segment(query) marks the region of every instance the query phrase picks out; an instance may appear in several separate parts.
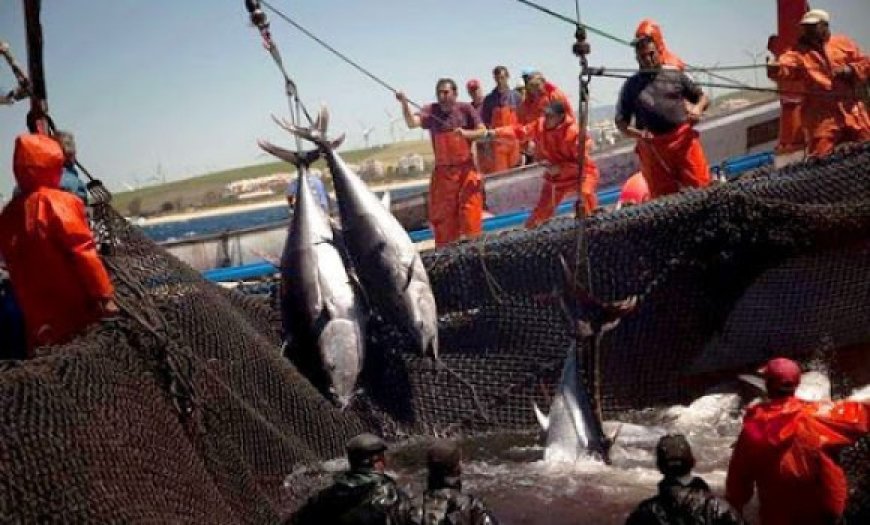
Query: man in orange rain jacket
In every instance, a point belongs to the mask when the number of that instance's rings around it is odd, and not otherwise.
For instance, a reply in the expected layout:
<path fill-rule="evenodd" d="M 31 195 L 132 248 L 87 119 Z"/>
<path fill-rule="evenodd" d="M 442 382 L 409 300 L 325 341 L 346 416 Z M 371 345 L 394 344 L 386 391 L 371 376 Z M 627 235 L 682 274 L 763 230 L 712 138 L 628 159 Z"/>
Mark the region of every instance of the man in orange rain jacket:
<path fill-rule="evenodd" d="M 559 101 L 564 105 L 568 114 L 573 115 L 573 110 L 570 102 L 565 93 L 553 84 L 547 81 L 540 72 L 533 72 L 528 75 L 528 79 L 526 83 L 526 95 L 518 110 L 518 117 L 519 123 L 524 125 L 535 122 L 543 116 L 544 109 L 553 101 Z"/>
<path fill-rule="evenodd" d="M 781 55 L 777 61 L 768 64 L 768 76 L 773 80 L 800 81 L 805 96 L 801 108 L 801 118 L 809 156 L 822 156 L 831 152 L 837 144 L 850 141 L 870 141 L 870 118 L 859 91 L 870 77 L 870 58 L 864 55 L 856 43 L 842 35 L 831 35 L 829 27 L 830 15 L 823 10 L 815 9 L 806 13 L 801 20 L 802 35 L 796 48 Z"/>
<path fill-rule="evenodd" d="M 805 150 L 805 140 L 800 118 L 802 97 L 800 93 L 802 86 L 800 80 L 783 80 L 776 83 L 781 92 L 780 97 L 781 108 L 779 138 L 776 150 L 776 154 L 785 154 Z M 809 9 L 808 3 L 804 0 L 777 0 L 777 34 L 769 37 L 767 49 L 777 58 L 791 50 L 797 45 L 800 34 L 799 21 Z"/>
<path fill-rule="evenodd" d="M 480 112 L 483 123 L 489 129 L 513 125 L 518 122 L 517 111 L 522 101 L 522 96 L 510 87 L 510 71 L 504 66 L 496 66 L 493 71 L 493 76 L 497 86 L 484 99 Z M 510 169 L 518 165 L 520 161 L 520 149 L 518 140 L 510 138 L 504 138 L 495 140 L 478 142 L 478 158 L 480 170 L 484 174 L 494 173 Z"/>
<path fill-rule="evenodd" d="M 651 19 L 644 19 L 639 24 L 635 33 L 635 38 L 639 39 L 645 37 L 651 38 L 655 43 L 660 59 L 662 65 L 672 67 L 681 71 L 685 69 L 686 65 L 680 58 L 669 50 L 665 43 L 661 29 L 657 22 Z"/>
<path fill-rule="evenodd" d="M 457 102 L 457 88 L 454 80 L 445 78 L 436 82 L 437 102 L 424 107 L 419 114 L 413 114 L 405 94 L 399 91 L 396 96 L 401 103 L 404 117 L 409 128 L 421 127 L 430 131 L 435 159 L 435 167 L 431 176 L 429 195 L 429 218 L 432 225 L 436 246 L 442 246 L 464 237 L 478 236 L 482 230 L 483 199 L 481 178 L 474 165 L 470 142 L 453 132 L 456 128 L 485 130 L 477 112 L 470 104 Z"/>
<path fill-rule="evenodd" d="M 579 163 L 579 146 L 580 134 L 578 124 L 563 103 L 557 100 L 550 103 L 544 111 L 544 115 L 535 122 L 530 124 L 501 127 L 493 130 L 470 131 L 459 129 L 456 133 L 465 138 L 474 140 L 493 135 L 500 138 L 516 138 L 522 140 L 533 140 L 537 145 L 537 152 L 542 162 L 547 165 L 539 200 L 525 226 L 531 228 L 544 222 L 553 216 L 556 207 L 569 194 L 576 193 L 580 182 Z M 599 177 L 598 169 L 590 155 L 592 141 L 587 134 L 585 148 L 584 174 L 581 191 L 584 209 L 588 216 L 597 206 L 596 189 Z"/>
<path fill-rule="evenodd" d="M 64 163 L 64 152 L 57 141 L 45 135 L 25 134 L 16 138 L 13 167 L 20 193 L 11 200 L 0 214 L 0 250 L 6 261 L 13 288 L 25 320 L 29 351 L 38 346 L 63 343 L 95 321 L 117 314 L 118 309 L 113 300 L 114 291 L 106 271 L 97 253 L 82 201 L 74 195 L 58 189 Z"/>
<path fill-rule="evenodd" d="M 765 525 L 833 524 L 843 515 L 847 498 L 847 482 L 843 471 L 832 459 L 840 451 L 870 431 L 870 406 L 856 402 L 806 402 L 793 397 L 801 378 L 801 369 L 795 362 L 785 358 L 776 358 L 769 361 L 760 371 L 765 378 L 769 400 L 750 407 L 744 417 L 743 428 L 735 447 L 726 478 L 726 499 L 739 511 L 749 502 L 756 487 L 758 491 L 761 523 Z"/>
<path fill-rule="evenodd" d="M 676 192 L 683 187 L 706 187 L 711 181 L 708 164 L 697 133 L 693 127 L 709 104 L 707 96 L 688 76 L 676 70 L 663 68 L 655 42 L 650 38 L 644 37 L 635 42 L 636 56 L 642 70 L 629 78 L 622 87 L 617 106 L 615 122 L 619 130 L 627 136 L 637 139 L 636 151 L 639 157 L 642 172 L 647 181 L 652 199 Z"/>

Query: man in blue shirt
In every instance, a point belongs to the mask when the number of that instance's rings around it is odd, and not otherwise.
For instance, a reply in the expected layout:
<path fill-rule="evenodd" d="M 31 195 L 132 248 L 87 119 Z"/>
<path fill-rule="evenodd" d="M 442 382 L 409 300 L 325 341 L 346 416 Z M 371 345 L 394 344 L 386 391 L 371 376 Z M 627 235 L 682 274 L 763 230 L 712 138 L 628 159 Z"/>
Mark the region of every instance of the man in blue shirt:
<path fill-rule="evenodd" d="M 326 214 L 329 215 L 330 208 L 329 197 L 322 180 L 321 175 L 319 170 L 311 170 L 305 175 L 310 189 L 318 203 Z M 290 208 L 295 208 L 297 185 L 298 178 L 289 181 L 285 194 Z"/>
<path fill-rule="evenodd" d="M 76 195 L 81 199 L 86 206 L 88 205 L 88 194 L 86 186 L 80 179 L 76 166 L 76 146 L 74 137 L 72 133 L 65 131 L 58 131 L 55 136 L 60 143 L 64 152 L 65 158 L 64 169 L 60 183 L 60 189 Z"/>

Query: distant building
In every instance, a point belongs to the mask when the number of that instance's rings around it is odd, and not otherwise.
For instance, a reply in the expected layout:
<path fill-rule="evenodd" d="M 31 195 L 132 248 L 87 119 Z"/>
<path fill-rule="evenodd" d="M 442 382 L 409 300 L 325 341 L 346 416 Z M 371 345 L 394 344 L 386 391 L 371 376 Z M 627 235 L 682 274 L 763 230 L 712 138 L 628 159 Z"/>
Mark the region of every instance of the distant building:
<path fill-rule="evenodd" d="M 402 157 L 398 160 L 397 171 L 403 175 L 407 175 L 425 172 L 426 168 L 425 161 L 421 155 L 414 153 L 416 154 L 409 154 Z"/>
<path fill-rule="evenodd" d="M 276 192 L 282 192 L 288 183 L 295 178 L 295 173 L 278 173 L 270 175 L 256 178 L 238 180 L 224 186 L 224 195 L 240 197 L 243 195 L 255 194 L 261 192 L 271 193 Z"/>
<path fill-rule="evenodd" d="M 361 177 L 365 180 L 382 179 L 385 174 L 385 168 L 384 163 L 378 160 L 368 159 L 363 161 L 358 171 Z"/>

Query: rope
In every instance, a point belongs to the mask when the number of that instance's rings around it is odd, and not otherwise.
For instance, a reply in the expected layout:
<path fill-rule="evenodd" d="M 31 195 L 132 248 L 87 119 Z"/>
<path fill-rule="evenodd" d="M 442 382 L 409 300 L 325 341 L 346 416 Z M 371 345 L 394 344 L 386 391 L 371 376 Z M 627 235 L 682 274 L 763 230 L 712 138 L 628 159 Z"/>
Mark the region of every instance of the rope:
<path fill-rule="evenodd" d="M 575 26 L 579 23 L 566 16 L 551 10 L 534 2 L 527 0 L 514 0 L 520 3 L 527 6 L 542 12 L 559 20 L 569 23 Z M 613 41 L 627 46 L 631 46 L 631 42 L 618 37 L 610 33 L 581 23 L 580 26 L 588 31 Z M 705 72 L 718 79 L 736 83 L 738 85 L 748 87 L 747 85 L 739 82 L 730 78 L 712 73 L 710 69 L 691 66 L 701 72 Z"/>
<path fill-rule="evenodd" d="M 794 95 L 818 97 L 825 97 L 840 100 L 860 99 L 858 95 L 850 97 L 826 91 L 801 89 L 793 90 L 785 90 L 777 88 L 769 88 L 746 86 L 747 87 L 733 85 L 699 81 L 693 81 L 694 84 L 703 87 L 734 89 L 738 89 L 748 91 L 763 92 L 780 95 Z M 603 68 L 592 68 L 590 74 L 594 76 L 609 78 L 622 79 L 626 80 L 632 78 L 633 75 L 629 75 L 609 73 L 608 69 Z M 680 78 L 663 78 L 662 81 L 674 83 L 680 83 Z M 662 70 L 651 70 L 658 72 L 664 71 Z"/>

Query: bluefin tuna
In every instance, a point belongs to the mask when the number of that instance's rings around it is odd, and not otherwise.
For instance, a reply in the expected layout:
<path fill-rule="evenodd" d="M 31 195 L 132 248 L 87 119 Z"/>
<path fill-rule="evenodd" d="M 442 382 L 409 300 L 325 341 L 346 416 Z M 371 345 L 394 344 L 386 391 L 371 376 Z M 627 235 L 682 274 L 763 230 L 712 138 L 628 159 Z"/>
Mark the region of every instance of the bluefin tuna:
<path fill-rule="evenodd" d="M 406 231 L 358 175 L 351 170 L 320 130 L 300 128 L 284 122 L 278 122 L 288 131 L 318 146 L 331 170 L 338 204 L 343 234 L 348 252 L 371 305 L 386 320 L 396 325 L 410 335 L 415 349 L 423 355 L 434 357 L 438 356 L 437 309 L 429 279 L 418 252 Z"/>
<path fill-rule="evenodd" d="M 339 406 L 344 408 L 351 401 L 364 362 L 366 309 L 353 280 L 344 265 L 330 221 L 316 202 L 307 181 L 308 165 L 318 157 L 317 152 L 301 155 L 261 141 L 260 146 L 266 151 L 296 165 L 298 174 L 296 204 L 281 260 L 281 311 L 285 331 L 293 335 L 290 358 L 318 389 Z"/>
<path fill-rule="evenodd" d="M 590 400 L 580 379 L 580 371 L 577 357 L 576 344 L 572 343 L 567 353 L 562 372 L 561 379 L 551 403 L 549 414 L 545 416 L 535 404 L 534 411 L 542 428 L 546 433 L 545 452 L 544 461 L 570 462 L 589 455 L 591 451 L 599 453 L 607 448 L 601 426 L 596 417 Z"/>

